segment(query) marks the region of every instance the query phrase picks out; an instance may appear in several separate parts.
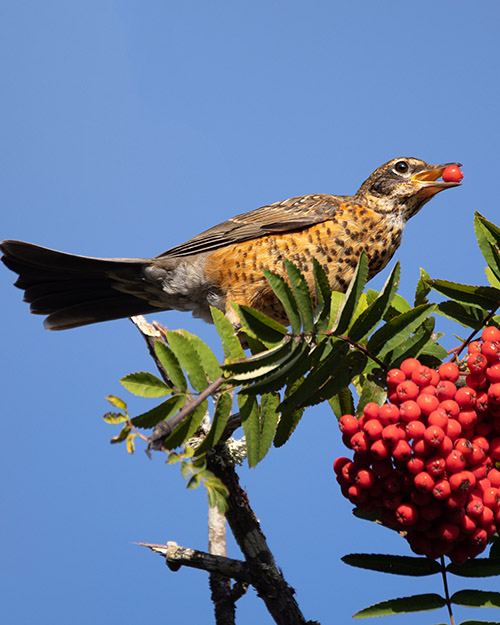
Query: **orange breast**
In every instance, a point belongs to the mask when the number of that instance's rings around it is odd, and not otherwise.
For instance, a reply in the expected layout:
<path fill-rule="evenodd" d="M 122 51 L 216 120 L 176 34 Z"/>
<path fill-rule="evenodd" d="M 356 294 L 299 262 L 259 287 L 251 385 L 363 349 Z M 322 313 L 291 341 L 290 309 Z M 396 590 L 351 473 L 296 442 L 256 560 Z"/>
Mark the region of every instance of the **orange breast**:
<path fill-rule="evenodd" d="M 362 250 L 366 250 L 369 261 L 371 278 L 385 266 L 399 244 L 402 231 L 396 231 L 381 220 L 380 215 L 366 208 L 355 205 L 343 205 L 335 214 L 334 218 L 298 231 L 273 234 L 245 242 L 232 244 L 215 251 L 208 256 L 205 267 L 206 279 L 221 290 L 226 299 L 226 304 L 232 301 L 254 307 L 279 320 L 284 320 L 281 306 L 275 298 L 263 274 L 263 269 L 268 269 L 286 278 L 284 263 L 285 258 L 295 263 L 304 274 L 314 295 L 313 256 L 317 259 L 326 271 L 332 288 L 345 292 L 350 281 Z"/>

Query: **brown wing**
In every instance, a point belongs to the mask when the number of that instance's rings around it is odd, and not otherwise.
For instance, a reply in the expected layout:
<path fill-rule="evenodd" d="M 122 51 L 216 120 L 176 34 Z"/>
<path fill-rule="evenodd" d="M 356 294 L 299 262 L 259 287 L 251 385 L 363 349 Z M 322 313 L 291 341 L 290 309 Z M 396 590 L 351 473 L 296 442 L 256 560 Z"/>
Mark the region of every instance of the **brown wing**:
<path fill-rule="evenodd" d="M 236 216 L 157 256 L 158 259 L 166 256 L 173 257 L 180 257 L 214 250 L 232 244 L 254 239 L 266 234 L 298 230 L 324 221 L 331 218 L 338 207 L 344 199 L 337 196 L 325 195 L 307 195 L 291 198 L 281 202 L 259 208 L 253 211 Z"/>

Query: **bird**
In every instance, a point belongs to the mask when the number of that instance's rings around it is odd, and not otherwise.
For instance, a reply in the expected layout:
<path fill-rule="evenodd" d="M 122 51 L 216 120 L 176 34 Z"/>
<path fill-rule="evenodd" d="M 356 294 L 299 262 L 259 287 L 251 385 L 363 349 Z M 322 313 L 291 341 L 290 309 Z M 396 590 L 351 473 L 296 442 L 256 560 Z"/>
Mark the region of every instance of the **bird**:
<path fill-rule="evenodd" d="M 294 197 L 235 216 L 152 258 L 99 258 L 74 255 L 15 240 L 5 240 L 0 243 L 3 264 L 19 276 L 14 285 L 22 290 L 33 314 L 46 315 L 43 326 L 50 330 L 62 330 L 110 320 L 169 310 L 190 311 L 194 316 L 211 322 L 211 306 L 222 310 L 236 328 L 240 321 L 231 302 L 252 307 L 280 322 L 287 323 L 283 308 L 263 273 L 267 269 L 287 279 L 284 259 L 292 260 L 304 275 L 313 295 L 315 291 L 313 257 L 323 265 L 332 289 L 346 292 L 362 252 L 367 254 L 369 280 L 384 268 L 400 245 L 405 225 L 431 198 L 442 190 L 458 186 L 460 182 L 440 180 L 445 168 L 451 165 L 461 167 L 460 163 L 432 165 L 413 157 L 397 157 L 377 168 L 352 196 L 317 194 Z"/>

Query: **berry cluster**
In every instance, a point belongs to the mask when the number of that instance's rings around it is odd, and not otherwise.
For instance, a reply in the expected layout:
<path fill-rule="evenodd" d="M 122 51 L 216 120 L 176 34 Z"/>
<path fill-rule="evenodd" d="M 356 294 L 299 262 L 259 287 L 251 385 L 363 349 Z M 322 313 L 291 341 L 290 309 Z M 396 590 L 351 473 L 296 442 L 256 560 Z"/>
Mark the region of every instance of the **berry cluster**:
<path fill-rule="evenodd" d="M 437 371 L 423 365 L 415 358 L 406 359 L 399 368 L 390 370 L 387 376 L 388 402 L 381 406 L 371 402 L 366 405 L 360 420 L 352 415 L 343 415 L 339 422 L 344 444 L 354 451 L 353 458 L 336 458 L 334 469 L 343 494 L 362 511 L 375 514 L 384 525 L 404 532 L 411 548 L 417 554 L 435 558 L 446 554 L 454 563 L 462 563 L 484 551 L 489 538 L 500 530 L 500 471 L 494 465 L 500 458 L 500 329 L 490 326 L 483 330 L 481 339 L 469 344 L 465 382 L 456 364 L 449 362 L 442 364 Z"/>

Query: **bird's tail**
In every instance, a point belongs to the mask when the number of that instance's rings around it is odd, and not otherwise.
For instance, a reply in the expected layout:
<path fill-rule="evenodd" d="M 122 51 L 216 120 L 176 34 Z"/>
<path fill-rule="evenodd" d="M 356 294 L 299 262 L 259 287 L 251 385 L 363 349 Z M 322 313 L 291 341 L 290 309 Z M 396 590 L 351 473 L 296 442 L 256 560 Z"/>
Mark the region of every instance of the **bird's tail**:
<path fill-rule="evenodd" d="M 102 259 L 68 254 L 19 241 L 7 240 L 0 243 L 0 248 L 3 253 L 1 260 L 10 269 L 19 275 L 14 285 L 25 291 L 24 300 L 30 303 L 31 313 L 47 315 L 44 324 L 46 328 L 52 330 L 61 330 L 99 322 L 153 312 L 160 309 L 149 303 L 146 298 L 139 297 L 127 291 L 127 284 L 134 285 L 140 284 L 144 269 L 150 261 L 146 259 Z"/>

